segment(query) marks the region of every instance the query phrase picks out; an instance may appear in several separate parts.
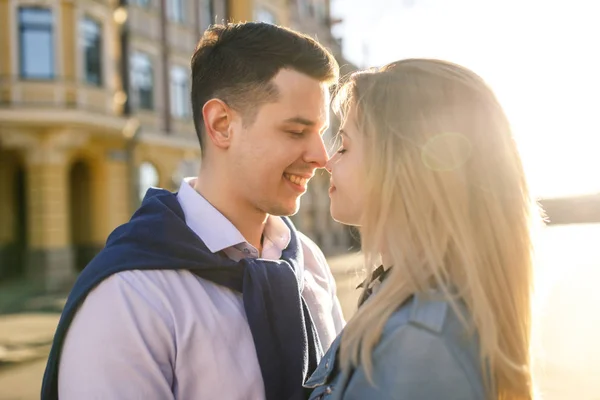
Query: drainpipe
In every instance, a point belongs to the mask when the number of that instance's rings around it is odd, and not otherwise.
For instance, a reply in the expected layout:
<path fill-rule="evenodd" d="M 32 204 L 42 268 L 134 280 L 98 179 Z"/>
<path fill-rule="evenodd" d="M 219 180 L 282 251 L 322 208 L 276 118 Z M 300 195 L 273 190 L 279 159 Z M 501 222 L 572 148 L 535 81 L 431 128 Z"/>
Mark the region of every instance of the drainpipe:
<path fill-rule="evenodd" d="M 140 121 L 134 117 L 129 118 L 122 131 L 123 137 L 126 139 L 125 150 L 127 166 L 127 171 L 129 182 L 129 202 L 130 214 L 132 214 L 136 211 L 140 204 L 139 193 L 139 175 L 135 160 L 135 150 L 139 141 L 140 135 L 142 131 Z"/>
<path fill-rule="evenodd" d="M 117 54 L 117 75 L 115 78 L 116 91 L 114 99 L 115 111 L 117 115 L 126 116 L 131 113 L 131 106 L 129 96 L 129 20 L 127 5 L 127 0 L 119 0 L 117 6 L 113 11 L 113 19 L 116 25 L 116 34 L 115 43 Z"/>
<path fill-rule="evenodd" d="M 161 51 L 162 75 L 163 97 L 164 101 L 163 110 L 163 128 L 166 134 L 170 134 L 172 130 L 171 123 L 171 115 L 170 111 L 171 101 L 170 97 L 169 60 L 169 54 L 168 33 L 169 21 L 167 17 L 167 0 L 160 0 L 161 14 L 160 12 L 161 26 L 160 30 L 161 38 Z M 187 18 L 187 14 L 184 18 Z"/>
<path fill-rule="evenodd" d="M 128 0 L 118 0 L 118 5 L 113 14 L 114 21 L 118 26 L 118 36 L 119 66 L 118 70 L 120 79 L 118 83 L 119 88 L 115 97 L 115 102 L 121 105 L 118 113 L 128 119 L 121 132 L 125 142 L 125 152 L 124 156 L 127 167 L 127 171 L 129 194 L 129 205 L 130 213 L 133 214 L 139 205 L 139 181 L 138 170 L 135 161 L 135 152 L 139 139 L 141 131 L 141 125 L 139 120 L 132 113 L 130 97 L 129 70 L 129 46 L 130 38 L 129 34 L 128 7 Z"/>

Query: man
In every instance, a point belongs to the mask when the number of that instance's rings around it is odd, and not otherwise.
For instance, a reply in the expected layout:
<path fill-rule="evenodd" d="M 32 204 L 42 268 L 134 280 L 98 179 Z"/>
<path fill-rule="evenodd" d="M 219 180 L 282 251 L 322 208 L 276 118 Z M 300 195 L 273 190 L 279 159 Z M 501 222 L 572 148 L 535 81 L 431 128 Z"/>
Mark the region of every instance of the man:
<path fill-rule="evenodd" d="M 324 167 L 328 157 L 321 135 L 328 126 L 328 87 L 337 80 L 338 67 L 333 57 L 317 42 L 299 33 L 264 23 L 214 25 L 204 34 L 192 59 L 192 105 L 194 119 L 203 154 L 202 169 L 197 179 L 184 180 L 177 195 L 158 189 L 149 190 L 141 206 L 129 222 L 113 231 L 104 250 L 85 268 L 72 291 L 59 324 L 45 374 L 42 392 L 42 399 L 170 399 L 302 399 L 302 384 L 344 324 L 332 276 L 319 248 L 295 229 L 287 217 L 298 211 L 299 200 L 316 169 Z"/>

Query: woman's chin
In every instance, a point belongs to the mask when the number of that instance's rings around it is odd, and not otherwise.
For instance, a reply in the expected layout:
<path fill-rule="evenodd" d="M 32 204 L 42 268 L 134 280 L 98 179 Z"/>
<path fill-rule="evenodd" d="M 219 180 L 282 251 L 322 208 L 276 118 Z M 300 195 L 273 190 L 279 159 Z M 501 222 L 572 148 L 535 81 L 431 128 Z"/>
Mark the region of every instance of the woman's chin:
<path fill-rule="evenodd" d="M 351 226 L 359 226 L 359 218 L 353 218 L 351 214 L 346 210 L 340 209 L 340 207 L 336 207 L 336 204 L 332 200 L 330 207 L 330 211 L 332 219 L 341 224 Z"/>

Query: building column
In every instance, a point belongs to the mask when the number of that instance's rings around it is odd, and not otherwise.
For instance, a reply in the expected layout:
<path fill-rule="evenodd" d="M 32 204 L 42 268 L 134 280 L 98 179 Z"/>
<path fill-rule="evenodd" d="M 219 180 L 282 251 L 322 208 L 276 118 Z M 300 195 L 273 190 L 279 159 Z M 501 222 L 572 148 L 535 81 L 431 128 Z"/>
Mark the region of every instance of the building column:
<path fill-rule="evenodd" d="M 72 283 L 75 275 L 73 250 L 69 240 L 70 218 L 68 209 L 69 199 L 69 170 L 65 152 L 61 150 L 39 146 L 26 151 L 26 185 L 28 224 L 28 251 L 26 265 L 26 275 L 33 281 L 42 285 L 49 291 L 60 290 Z"/>
<path fill-rule="evenodd" d="M 103 193 L 105 193 L 105 210 L 106 220 L 103 229 L 102 235 L 106 238 L 115 228 L 129 220 L 132 215 L 130 195 L 130 180 L 128 174 L 127 162 L 117 159 L 108 159 L 105 164 L 105 181 Z"/>
<path fill-rule="evenodd" d="M 3 79 L 6 84 L 0 85 L 0 103 L 6 104 L 10 102 L 11 97 L 11 83 L 13 71 L 11 69 L 12 55 L 11 49 L 18 44 L 18 40 L 11 35 L 11 18 L 12 14 L 9 0 L 0 0 L 0 48 L 4 50 L 1 58 L 0 56 L 0 78 Z M 15 21 L 17 19 L 13 17 Z"/>
<path fill-rule="evenodd" d="M 6 152 L 4 152 L 0 148 L 0 221 L 3 221 L 0 224 L 0 280 L 11 276 L 10 271 L 14 268 L 10 249 L 14 239 L 14 219 L 15 211 L 13 207 L 14 200 L 13 167 Z"/>
<path fill-rule="evenodd" d="M 77 103 L 76 78 L 76 68 L 78 65 L 75 52 L 79 51 L 79 44 L 77 40 L 79 37 L 79 22 L 75 17 L 75 2 L 69 0 L 60 2 L 60 19 L 58 20 L 61 28 L 58 32 L 60 36 L 59 40 L 62 45 L 62 58 L 60 64 L 62 67 L 62 77 L 66 82 L 64 100 L 66 104 L 72 105 Z"/>

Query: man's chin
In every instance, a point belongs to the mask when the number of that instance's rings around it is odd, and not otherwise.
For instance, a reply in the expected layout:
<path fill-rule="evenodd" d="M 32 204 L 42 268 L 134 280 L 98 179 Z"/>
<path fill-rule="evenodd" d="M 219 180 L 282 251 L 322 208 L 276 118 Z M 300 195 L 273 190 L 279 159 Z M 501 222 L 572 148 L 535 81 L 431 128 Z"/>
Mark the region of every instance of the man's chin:
<path fill-rule="evenodd" d="M 282 203 L 277 205 L 272 206 L 268 212 L 268 214 L 276 216 L 292 216 L 298 213 L 300 206 L 299 202 L 297 199 L 294 203 L 286 204 Z"/>

